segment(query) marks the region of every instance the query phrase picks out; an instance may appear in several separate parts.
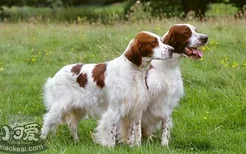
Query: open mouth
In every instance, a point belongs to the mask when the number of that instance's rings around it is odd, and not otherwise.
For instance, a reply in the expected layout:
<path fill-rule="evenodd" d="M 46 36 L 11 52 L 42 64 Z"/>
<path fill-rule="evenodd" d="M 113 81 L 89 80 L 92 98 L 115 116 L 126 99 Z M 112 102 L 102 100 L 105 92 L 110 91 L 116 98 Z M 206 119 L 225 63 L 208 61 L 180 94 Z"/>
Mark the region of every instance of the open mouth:
<path fill-rule="evenodd" d="M 198 49 L 194 47 L 185 47 L 184 54 L 188 56 L 189 57 L 196 59 L 200 59 L 203 55 L 203 52 Z"/>

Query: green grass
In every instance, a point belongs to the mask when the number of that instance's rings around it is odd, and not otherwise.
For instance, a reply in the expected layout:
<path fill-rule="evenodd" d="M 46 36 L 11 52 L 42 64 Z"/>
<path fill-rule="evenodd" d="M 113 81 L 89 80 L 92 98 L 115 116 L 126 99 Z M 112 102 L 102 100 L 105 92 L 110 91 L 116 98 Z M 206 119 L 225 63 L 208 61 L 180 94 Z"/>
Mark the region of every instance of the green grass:
<path fill-rule="evenodd" d="M 55 135 L 49 135 L 46 145 L 50 148 L 43 153 L 79 153 L 118 153 L 122 154 L 127 153 L 216 153 L 246 153 L 246 79 L 246 54 L 245 20 L 225 20 L 221 19 L 203 22 L 170 20 L 156 21 L 149 23 L 144 21 L 133 24 L 117 24 L 109 26 L 102 25 L 70 24 L 55 23 L 37 24 L 21 22 L 16 24 L 6 23 L 0 23 L 0 118 L 0 125 L 8 124 L 10 115 L 24 115 L 34 117 L 39 124 L 42 125 L 42 117 L 45 111 L 42 101 L 42 87 L 47 77 L 52 76 L 64 65 L 77 62 L 89 63 L 105 61 L 112 59 L 120 55 L 127 45 L 129 41 L 135 34 L 141 30 L 147 30 L 162 35 L 167 31 L 169 27 L 175 23 L 188 22 L 196 26 L 198 31 L 209 35 L 209 42 L 207 47 L 203 48 L 204 52 L 204 59 L 197 61 L 191 60 L 187 58 L 182 60 L 181 66 L 183 75 L 186 94 L 173 114 L 174 126 L 172 133 L 172 139 L 169 148 L 160 147 L 160 131 L 157 135 L 157 138 L 152 142 L 143 141 L 142 147 L 136 148 L 130 148 L 118 145 L 114 149 L 104 148 L 93 143 L 89 133 L 96 127 L 96 119 L 86 119 L 80 123 L 79 130 L 80 142 L 75 144 L 71 138 L 67 127 L 63 126 L 59 127 Z"/>

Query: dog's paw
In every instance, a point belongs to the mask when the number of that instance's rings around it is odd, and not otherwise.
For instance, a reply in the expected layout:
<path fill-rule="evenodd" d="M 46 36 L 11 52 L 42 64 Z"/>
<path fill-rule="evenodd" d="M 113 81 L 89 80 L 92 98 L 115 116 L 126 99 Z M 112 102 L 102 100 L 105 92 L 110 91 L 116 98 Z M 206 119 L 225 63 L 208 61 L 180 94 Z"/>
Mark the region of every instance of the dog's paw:
<path fill-rule="evenodd" d="M 169 139 L 167 138 L 163 139 L 162 140 L 161 145 L 167 147 L 168 147 L 169 141 Z"/>

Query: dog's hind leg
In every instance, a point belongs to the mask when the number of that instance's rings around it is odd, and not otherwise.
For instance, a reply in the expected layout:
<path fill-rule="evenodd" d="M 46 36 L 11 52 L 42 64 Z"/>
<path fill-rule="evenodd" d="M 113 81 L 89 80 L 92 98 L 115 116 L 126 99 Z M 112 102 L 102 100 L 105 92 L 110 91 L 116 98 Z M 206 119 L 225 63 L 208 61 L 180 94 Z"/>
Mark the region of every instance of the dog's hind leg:
<path fill-rule="evenodd" d="M 50 132 L 48 131 L 55 130 L 56 126 L 63 121 L 62 120 L 63 113 L 61 108 L 57 108 L 53 106 L 52 106 L 50 110 L 44 115 L 44 121 L 43 126 L 41 130 L 41 137 L 39 138 L 43 139 L 47 139 L 46 138 L 48 134 Z"/>
<path fill-rule="evenodd" d="M 81 119 L 85 116 L 86 112 L 85 109 L 80 108 L 76 108 L 75 110 L 75 108 L 69 113 L 70 114 L 66 116 L 66 121 L 68 125 L 70 132 L 70 133 L 76 143 L 77 142 L 79 141 L 77 130 L 78 128 L 78 125 Z"/>

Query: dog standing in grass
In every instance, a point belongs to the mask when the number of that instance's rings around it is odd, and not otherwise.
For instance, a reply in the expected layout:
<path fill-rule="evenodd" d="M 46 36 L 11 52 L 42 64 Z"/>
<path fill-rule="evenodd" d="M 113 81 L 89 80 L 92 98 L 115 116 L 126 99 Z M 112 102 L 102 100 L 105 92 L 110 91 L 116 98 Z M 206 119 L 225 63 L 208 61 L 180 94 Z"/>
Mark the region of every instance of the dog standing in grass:
<path fill-rule="evenodd" d="M 162 131 L 161 143 L 163 146 L 167 146 L 169 142 L 170 136 L 170 131 L 172 124 L 172 120 L 171 115 L 175 106 L 177 106 L 180 100 L 184 94 L 183 81 L 179 67 L 180 60 L 184 57 L 190 57 L 194 59 L 198 59 L 202 57 L 203 53 L 197 47 L 204 46 L 208 40 L 208 36 L 197 32 L 196 28 L 189 24 L 178 24 L 171 27 L 169 31 L 162 37 L 162 42 L 171 46 L 174 47 L 174 53 L 173 58 L 165 61 L 160 61 L 154 60 L 151 62 L 151 66 L 147 73 L 146 77 L 146 81 L 150 98 L 149 104 L 146 111 L 143 112 L 142 121 L 142 131 L 144 136 L 150 137 L 157 129 L 157 127 L 160 122 L 162 123 L 161 127 Z"/>
<path fill-rule="evenodd" d="M 44 116 L 44 125 L 43 123 L 41 138 L 45 139 L 50 130 L 54 130 L 57 125 L 63 123 L 67 123 L 74 140 L 78 140 L 77 129 L 79 121 L 87 114 L 97 115 L 101 117 L 94 135 L 95 142 L 105 146 L 111 147 L 115 146 L 116 127 L 119 123 L 123 123 L 121 130 L 125 137 L 125 142 L 131 146 L 137 145 L 141 145 L 141 124 L 142 112 L 147 108 L 148 102 L 148 92 L 146 87 L 145 78 L 146 72 L 152 59 L 159 59 L 163 60 L 171 58 L 173 53 L 173 48 L 162 43 L 160 37 L 150 32 L 142 31 L 136 35 L 136 37 L 132 39 L 126 49 L 121 56 L 111 61 L 98 64 L 75 64 L 67 65 L 57 72 L 54 77 L 48 79 L 44 86 L 44 103 L 48 112 Z"/>

